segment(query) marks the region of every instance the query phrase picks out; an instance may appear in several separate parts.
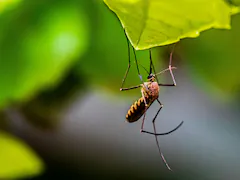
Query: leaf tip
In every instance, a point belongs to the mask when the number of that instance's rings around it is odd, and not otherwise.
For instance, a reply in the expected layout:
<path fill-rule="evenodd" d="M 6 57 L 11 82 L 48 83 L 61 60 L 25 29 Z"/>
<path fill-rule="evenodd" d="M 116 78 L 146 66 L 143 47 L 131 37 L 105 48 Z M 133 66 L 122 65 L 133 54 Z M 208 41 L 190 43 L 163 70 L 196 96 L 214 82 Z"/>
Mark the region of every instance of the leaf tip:
<path fill-rule="evenodd" d="M 231 15 L 234 15 L 239 13 L 240 11 L 240 7 L 236 6 L 232 6 L 231 9 Z"/>

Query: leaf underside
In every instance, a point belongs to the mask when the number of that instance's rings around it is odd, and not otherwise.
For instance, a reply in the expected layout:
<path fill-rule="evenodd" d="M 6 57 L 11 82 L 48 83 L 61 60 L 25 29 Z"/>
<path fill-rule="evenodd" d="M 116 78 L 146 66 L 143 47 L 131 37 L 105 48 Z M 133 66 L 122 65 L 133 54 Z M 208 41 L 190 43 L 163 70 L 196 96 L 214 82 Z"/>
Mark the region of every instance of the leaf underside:
<path fill-rule="evenodd" d="M 231 15 L 236 13 L 239 11 L 239 7 L 231 6 L 223 0 L 182 0 L 132 0 L 103 0 L 113 12 L 117 15 L 126 31 L 128 37 L 135 49 L 142 50 L 174 43 L 183 38 L 191 37 L 191 38 L 199 36 L 200 32 L 212 28 L 230 29 L 230 25 Z"/>

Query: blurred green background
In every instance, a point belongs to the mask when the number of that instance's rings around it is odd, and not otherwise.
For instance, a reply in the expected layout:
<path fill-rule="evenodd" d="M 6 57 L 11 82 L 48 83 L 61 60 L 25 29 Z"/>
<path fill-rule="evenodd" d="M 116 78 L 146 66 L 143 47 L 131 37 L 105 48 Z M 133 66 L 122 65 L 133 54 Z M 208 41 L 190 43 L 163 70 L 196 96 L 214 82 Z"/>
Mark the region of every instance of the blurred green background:
<path fill-rule="evenodd" d="M 162 151 L 175 173 L 169 172 L 162 162 L 155 144 L 154 137 L 139 133 L 140 123 L 130 124 L 124 123 L 127 110 L 132 103 L 141 96 L 139 89 L 120 93 L 119 89 L 128 64 L 127 43 L 123 30 L 117 18 L 101 0 L 71 0 L 67 1 L 59 0 L 43 0 L 39 1 L 25 0 L 0 1 L 0 179 L 91 179 L 95 178 L 102 179 L 187 179 L 226 179 L 231 174 L 232 179 L 237 179 L 240 175 L 239 169 L 240 165 L 239 156 L 240 145 L 238 140 L 240 136 L 239 131 L 240 63 L 239 59 L 240 45 L 240 15 L 232 16 L 232 30 L 208 30 L 195 39 L 184 39 L 176 45 L 173 64 L 179 68 L 175 72 L 178 87 L 172 88 L 161 88 L 160 100 L 165 105 L 158 119 L 157 127 L 159 132 L 165 132 L 175 127 L 180 121 L 185 120 L 184 125 L 177 132 L 161 138 Z M 166 68 L 172 47 L 160 47 L 153 50 L 153 60 L 158 71 Z M 133 62 L 125 87 L 141 83 L 136 71 L 135 64 Z M 152 130 L 151 120 L 154 116 L 158 107 L 156 103 L 148 110 L 146 128 Z M 136 52 L 141 65 L 147 68 L 149 64 L 147 51 Z M 171 82 L 170 77 L 167 73 L 160 77 L 161 82 Z M 146 72 L 140 67 L 142 75 L 146 81 Z"/>

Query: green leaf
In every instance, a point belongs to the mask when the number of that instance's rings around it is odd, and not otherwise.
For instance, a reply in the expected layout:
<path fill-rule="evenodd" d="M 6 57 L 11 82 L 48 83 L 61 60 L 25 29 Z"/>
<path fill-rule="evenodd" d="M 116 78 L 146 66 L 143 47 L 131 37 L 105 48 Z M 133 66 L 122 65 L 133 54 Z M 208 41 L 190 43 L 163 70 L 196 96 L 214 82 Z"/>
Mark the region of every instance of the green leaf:
<path fill-rule="evenodd" d="M 0 13 L 4 12 L 4 11 L 15 7 L 21 0 L 2 0 L 4 1 L 1 0 L 0 3 Z"/>
<path fill-rule="evenodd" d="M 18 178 L 29 177 L 37 175 L 42 172 L 44 167 L 42 162 L 32 150 L 25 144 L 18 139 L 13 137 L 8 134 L 4 133 L 0 131 L 0 179 L 9 179 Z"/>
<path fill-rule="evenodd" d="M 232 18 L 232 30 L 228 32 L 226 31 L 220 31 L 213 29 L 209 31 L 203 33 L 199 38 L 192 40 L 187 40 L 182 41 L 181 53 L 184 57 L 183 59 L 185 60 L 189 68 L 191 73 L 189 76 L 199 83 L 200 88 L 204 89 L 208 92 L 212 92 L 211 96 L 212 95 L 225 100 L 231 100 L 238 96 L 239 96 L 240 83 L 239 78 L 239 71 L 240 63 L 239 58 L 240 36 L 240 13 Z"/>
<path fill-rule="evenodd" d="M 185 0 L 104 0 L 104 1 L 112 11 L 116 13 L 126 31 L 129 38 L 133 46 L 138 50 L 146 49 L 157 46 L 162 46 L 176 42 L 183 38 L 199 36 L 199 32 L 212 28 L 217 28 L 230 29 L 230 24 L 231 14 L 238 13 L 239 8 L 230 5 L 223 0 L 197 0 L 193 1 Z"/>
<path fill-rule="evenodd" d="M 23 2 L 13 10 L 4 12 L 0 17 L 0 107 L 2 107 L 13 101 L 23 101 L 28 100 L 43 88 L 53 86 L 59 82 L 64 75 L 65 72 L 85 53 L 89 43 L 88 20 L 84 12 L 84 7 L 79 2 L 74 0 L 67 1 L 59 1 L 55 0 L 51 1 L 46 0 L 38 1 L 27 0 Z"/>

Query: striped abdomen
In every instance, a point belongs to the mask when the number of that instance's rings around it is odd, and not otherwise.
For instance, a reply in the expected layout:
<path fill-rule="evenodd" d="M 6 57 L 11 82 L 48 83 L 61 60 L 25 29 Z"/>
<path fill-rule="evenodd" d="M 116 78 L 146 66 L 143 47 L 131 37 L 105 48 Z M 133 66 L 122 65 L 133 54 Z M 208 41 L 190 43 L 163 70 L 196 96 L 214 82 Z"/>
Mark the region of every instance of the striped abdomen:
<path fill-rule="evenodd" d="M 146 101 L 146 102 L 148 105 L 146 108 L 145 103 L 143 97 L 142 97 L 140 98 L 132 104 L 126 115 L 126 117 L 127 121 L 131 123 L 132 122 L 134 122 L 138 120 L 145 112 L 150 106 L 153 102 L 155 100 L 150 100 L 150 98 L 149 97 L 145 97 Z"/>

